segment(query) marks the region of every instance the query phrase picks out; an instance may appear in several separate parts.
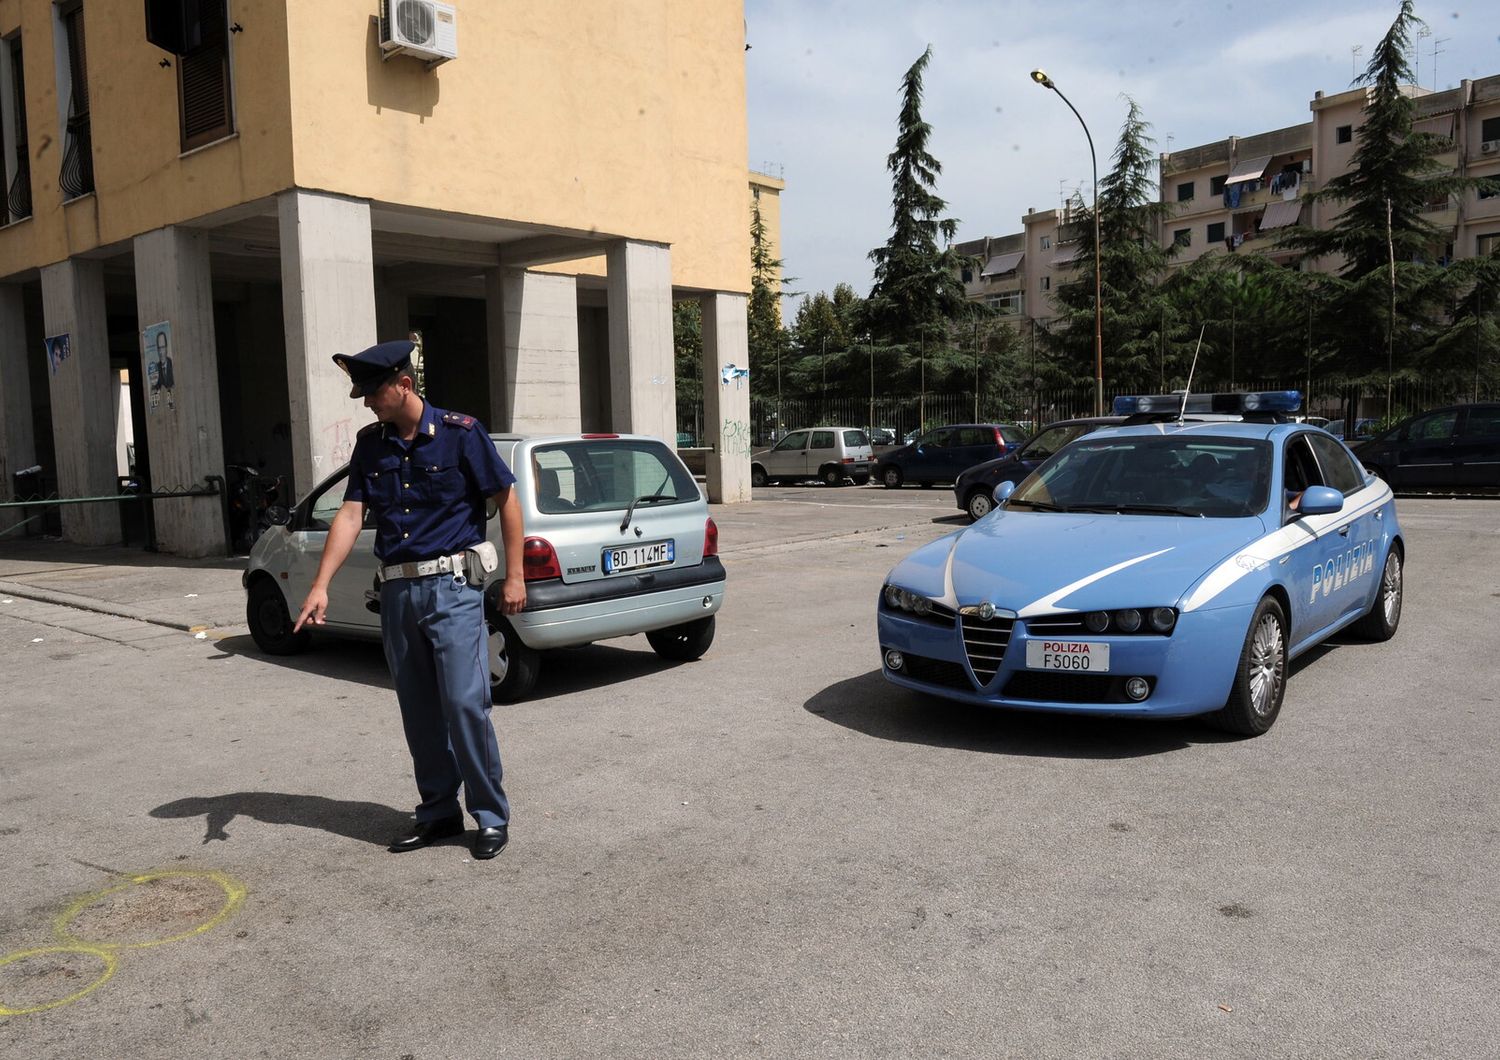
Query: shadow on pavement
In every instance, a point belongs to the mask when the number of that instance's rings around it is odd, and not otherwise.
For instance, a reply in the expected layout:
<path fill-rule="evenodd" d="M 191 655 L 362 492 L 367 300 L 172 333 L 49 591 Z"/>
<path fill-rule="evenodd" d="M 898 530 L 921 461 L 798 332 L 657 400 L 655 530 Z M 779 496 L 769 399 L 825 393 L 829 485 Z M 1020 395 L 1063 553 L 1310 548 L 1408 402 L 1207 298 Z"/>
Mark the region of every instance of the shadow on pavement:
<path fill-rule="evenodd" d="M 691 663 L 673 662 L 659 657 L 649 646 L 644 636 L 637 636 L 625 642 L 640 648 L 620 646 L 620 642 L 544 651 L 541 656 L 541 668 L 535 690 L 526 698 L 526 702 L 541 701 L 587 691 L 648 676 Z"/>
<path fill-rule="evenodd" d="M 316 639 L 310 649 L 302 654 L 285 656 L 268 654 L 258 647 L 251 636 L 246 634 L 223 638 L 216 642 L 223 654 L 208 657 L 210 661 L 237 656 L 247 657 L 262 663 L 281 666 L 291 670 L 360 683 L 373 687 L 394 689 L 387 667 L 382 647 L 378 642 L 330 637 Z"/>
<path fill-rule="evenodd" d="M 624 682 L 688 664 L 672 662 L 657 656 L 642 635 L 625 643 L 639 644 L 638 650 L 613 643 L 543 651 L 537 684 L 525 702 L 542 701 Z M 208 657 L 212 660 L 241 656 L 299 672 L 358 683 L 395 692 L 381 646 L 378 642 L 327 637 L 315 640 L 312 648 L 302 654 L 287 656 L 265 654 L 249 635 L 237 635 L 216 642 L 223 654 Z"/>
<path fill-rule="evenodd" d="M 1083 759 L 1121 759 L 1166 753 L 1193 745 L 1236 741 L 1239 737 L 1217 732 L 1194 720 L 1154 720 L 1024 712 L 975 707 L 902 689 L 887 683 L 878 670 L 830 686 L 806 701 L 804 709 L 837 724 L 880 739 L 996 754 Z"/>
<path fill-rule="evenodd" d="M 226 828 L 236 817 L 247 817 L 266 824 L 297 826 L 316 829 L 383 847 L 395 836 L 410 827 L 413 818 L 410 813 L 377 803 L 331 799 L 323 796 L 247 791 L 220 795 L 183 798 L 151 809 L 148 815 L 159 820 L 206 816 L 205 844 L 215 840 L 226 841 L 231 837 Z"/>

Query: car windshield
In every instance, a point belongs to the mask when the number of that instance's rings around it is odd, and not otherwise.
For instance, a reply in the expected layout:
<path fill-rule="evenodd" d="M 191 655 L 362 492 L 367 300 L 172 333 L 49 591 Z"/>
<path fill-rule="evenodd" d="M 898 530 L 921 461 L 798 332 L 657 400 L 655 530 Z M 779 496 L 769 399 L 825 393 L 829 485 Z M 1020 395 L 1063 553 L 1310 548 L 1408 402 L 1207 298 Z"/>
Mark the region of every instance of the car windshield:
<path fill-rule="evenodd" d="M 683 465 L 662 443 L 647 440 L 593 439 L 537 446 L 531 457 L 537 510 L 547 515 L 585 511 L 624 511 L 636 503 L 657 505 L 699 500 L 700 495 L 696 483 Z"/>
<path fill-rule="evenodd" d="M 1136 436 L 1101 438 L 1090 436 L 1068 446 L 1026 478 L 1007 501 L 1008 509 L 1231 518 L 1252 515 L 1266 508 L 1270 482 L 1271 448 L 1269 442 L 1233 438 Z"/>

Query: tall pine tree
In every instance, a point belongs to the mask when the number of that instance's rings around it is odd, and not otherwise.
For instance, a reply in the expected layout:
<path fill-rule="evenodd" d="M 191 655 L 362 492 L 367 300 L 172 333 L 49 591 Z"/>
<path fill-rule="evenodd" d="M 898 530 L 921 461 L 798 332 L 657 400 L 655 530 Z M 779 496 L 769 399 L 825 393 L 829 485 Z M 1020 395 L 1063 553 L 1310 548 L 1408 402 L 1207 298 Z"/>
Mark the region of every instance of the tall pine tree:
<path fill-rule="evenodd" d="M 923 391 L 929 364 L 937 368 L 955 357 L 947 336 L 947 323 L 970 311 L 960 277 L 960 257 L 951 246 L 959 221 L 941 216 L 948 204 L 933 191 L 942 165 L 928 150 L 932 127 L 921 118 L 923 75 L 933 55 L 930 45 L 903 77 L 897 142 L 886 163 L 892 177 L 892 226 L 888 241 L 868 254 L 875 264 L 873 286 L 865 307 L 870 338 L 878 345 L 896 349 L 906 364 L 905 382 Z"/>
<path fill-rule="evenodd" d="M 1162 248 L 1157 234 L 1160 220 L 1171 208 L 1156 197 L 1154 144 L 1136 101 L 1127 99 L 1128 110 L 1113 156 L 1113 166 L 1100 183 L 1098 201 L 1101 247 L 1094 247 L 1093 211 L 1076 198 L 1062 235 L 1076 237 L 1080 250 L 1072 277 L 1057 288 L 1054 300 L 1059 315 L 1046 334 L 1046 345 L 1054 366 L 1080 384 L 1094 376 L 1095 254 L 1099 254 L 1102 294 L 1103 370 L 1106 390 L 1148 390 L 1156 386 L 1160 375 L 1160 324 L 1164 297 L 1159 286 L 1174 248 Z"/>

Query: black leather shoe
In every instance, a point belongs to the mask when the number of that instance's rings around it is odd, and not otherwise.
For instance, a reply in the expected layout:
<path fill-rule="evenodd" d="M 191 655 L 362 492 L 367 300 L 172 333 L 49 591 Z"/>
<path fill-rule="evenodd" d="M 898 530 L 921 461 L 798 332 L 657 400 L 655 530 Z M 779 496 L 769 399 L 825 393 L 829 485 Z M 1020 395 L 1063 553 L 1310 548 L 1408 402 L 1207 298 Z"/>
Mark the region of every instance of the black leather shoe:
<path fill-rule="evenodd" d="M 476 860 L 487 860 L 495 857 L 503 850 L 508 841 L 508 827 L 504 826 L 480 828 L 474 842 L 473 855 Z"/>
<path fill-rule="evenodd" d="M 441 839 L 459 835 L 464 831 L 464 823 L 461 814 L 429 822 L 418 822 L 411 833 L 398 837 L 392 841 L 388 848 L 390 852 L 397 853 L 421 849 Z"/>

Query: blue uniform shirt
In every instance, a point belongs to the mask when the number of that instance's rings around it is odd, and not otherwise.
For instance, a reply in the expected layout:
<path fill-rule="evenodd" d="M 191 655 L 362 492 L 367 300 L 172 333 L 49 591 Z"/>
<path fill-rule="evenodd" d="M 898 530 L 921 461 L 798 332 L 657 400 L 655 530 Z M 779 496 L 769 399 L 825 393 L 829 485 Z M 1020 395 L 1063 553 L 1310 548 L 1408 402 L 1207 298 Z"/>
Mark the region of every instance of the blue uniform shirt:
<path fill-rule="evenodd" d="M 486 500 L 516 480 L 498 454 L 484 426 L 473 417 L 445 411 L 425 403 L 416 436 L 407 443 L 390 424 L 372 424 L 359 432 L 351 459 L 346 499 L 368 505 L 376 528 L 375 554 L 384 564 L 411 562 L 459 552 L 484 540 Z"/>

